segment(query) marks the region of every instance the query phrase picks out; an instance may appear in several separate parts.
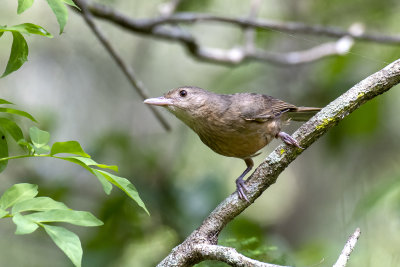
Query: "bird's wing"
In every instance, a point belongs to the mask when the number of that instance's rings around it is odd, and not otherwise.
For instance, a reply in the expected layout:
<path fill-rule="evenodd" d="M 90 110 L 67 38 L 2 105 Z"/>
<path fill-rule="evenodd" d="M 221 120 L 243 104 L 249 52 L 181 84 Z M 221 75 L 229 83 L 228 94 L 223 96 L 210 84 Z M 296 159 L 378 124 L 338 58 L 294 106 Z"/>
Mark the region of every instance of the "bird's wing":
<path fill-rule="evenodd" d="M 274 119 L 280 117 L 283 113 L 296 110 L 298 108 L 293 105 L 272 97 L 264 95 L 254 95 L 253 100 L 251 105 L 244 105 L 241 111 L 241 117 L 247 120 L 262 122 Z"/>

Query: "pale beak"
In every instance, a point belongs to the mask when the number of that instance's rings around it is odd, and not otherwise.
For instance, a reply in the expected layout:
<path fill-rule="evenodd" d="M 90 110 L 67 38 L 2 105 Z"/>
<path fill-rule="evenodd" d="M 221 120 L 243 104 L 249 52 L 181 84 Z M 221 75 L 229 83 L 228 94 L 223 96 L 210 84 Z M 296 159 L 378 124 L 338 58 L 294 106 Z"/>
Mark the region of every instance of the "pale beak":
<path fill-rule="evenodd" d="M 172 99 L 167 98 L 163 97 L 160 97 L 156 98 L 151 98 L 144 100 L 145 105 L 146 104 L 160 106 L 166 106 L 173 105 L 173 103 Z"/>

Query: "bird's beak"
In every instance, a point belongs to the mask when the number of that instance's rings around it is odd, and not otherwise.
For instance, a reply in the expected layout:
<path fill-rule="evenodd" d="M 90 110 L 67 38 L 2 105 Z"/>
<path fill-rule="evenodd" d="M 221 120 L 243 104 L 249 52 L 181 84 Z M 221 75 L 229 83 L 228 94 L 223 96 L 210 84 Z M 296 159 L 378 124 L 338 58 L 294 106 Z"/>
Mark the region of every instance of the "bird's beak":
<path fill-rule="evenodd" d="M 151 98 L 144 100 L 144 102 L 145 104 L 161 106 L 166 106 L 173 105 L 173 103 L 172 99 L 167 98 L 163 97 L 160 97 L 156 98 Z"/>

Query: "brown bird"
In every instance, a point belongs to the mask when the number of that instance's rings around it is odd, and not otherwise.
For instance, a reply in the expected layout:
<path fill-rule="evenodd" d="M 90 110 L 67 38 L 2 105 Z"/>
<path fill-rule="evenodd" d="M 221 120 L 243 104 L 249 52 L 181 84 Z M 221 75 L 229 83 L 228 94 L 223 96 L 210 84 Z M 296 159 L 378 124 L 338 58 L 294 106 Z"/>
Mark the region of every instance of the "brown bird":
<path fill-rule="evenodd" d="M 280 138 L 286 143 L 301 148 L 296 140 L 281 130 L 282 123 L 290 120 L 303 121 L 307 120 L 321 109 L 320 108 L 304 107 L 298 107 L 267 95 L 252 93 L 220 94 L 216 94 L 197 87 L 186 86 L 170 90 L 162 97 L 146 99 L 144 103 L 152 105 L 163 106 L 197 133 L 203 143 L 219 154 L 226 156 L 239 158 L 245 161 L 247 168 L 236 180 L 237 191 L 240 198 L 248 201 L 243 178 L 254 166 L 252 157 L 259 155 L 258 151 L 269 143 L 275 138 Z"/>

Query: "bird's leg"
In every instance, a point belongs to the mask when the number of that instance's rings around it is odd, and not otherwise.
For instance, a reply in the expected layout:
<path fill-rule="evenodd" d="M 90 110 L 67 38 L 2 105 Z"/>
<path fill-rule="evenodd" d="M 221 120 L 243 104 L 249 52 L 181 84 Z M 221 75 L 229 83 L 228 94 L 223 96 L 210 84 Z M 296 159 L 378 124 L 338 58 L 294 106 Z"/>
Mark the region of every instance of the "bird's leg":
<path fill-rule="evenodd" d="M 276 137 L 278 137 L 282 139 L 286 144 L 292 145 L 297 147 L 303 149 L 294 138 L 290 135 L 286 133 L 281 131 L 281 132 L 278 133 Z"/>
<path fill-rule="evenodd" d="M 249 201 L 245 193 L 246 191 L 247 193 L 247 189 L 244 183 L 243 177 L 251 170 L 254 165 L 253 161 L 251 158 L 247 158 L 243 160 L 245 161 L 247 167 L 245 170 L 236 180 L 237 191 L 240 199 L 245 199 L 248 203 Z"/>

